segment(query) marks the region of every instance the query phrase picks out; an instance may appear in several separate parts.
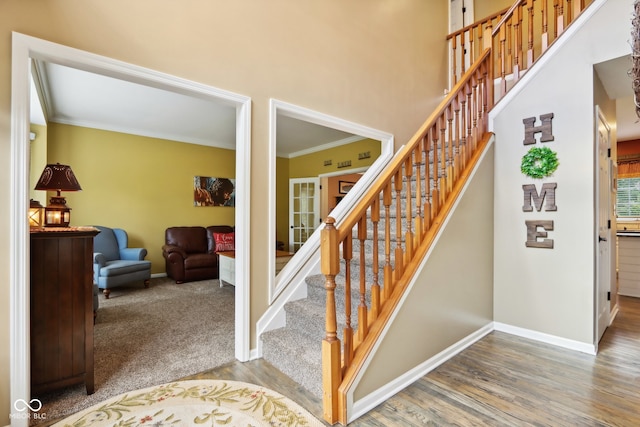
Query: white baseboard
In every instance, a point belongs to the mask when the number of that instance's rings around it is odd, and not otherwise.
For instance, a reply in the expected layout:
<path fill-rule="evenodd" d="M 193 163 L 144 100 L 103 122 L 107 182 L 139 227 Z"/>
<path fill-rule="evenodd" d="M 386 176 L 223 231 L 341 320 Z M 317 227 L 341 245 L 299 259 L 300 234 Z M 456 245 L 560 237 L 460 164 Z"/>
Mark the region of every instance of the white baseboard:
<path fill-rule="evenodd" d="M 492 322 L 461 340 L 384 386 L 354 403 L 350 415 L 349 422 L 358 418 L 410 385 L 485 336 L 495 330 L 569 349 L 593 355 L 596 355 L 596 347 L 593 345 L 522 328 L 509 325 L 498 322 Z M 612 315 L 611 322 L 619 310 L 616 306 Z"/>
<path fill-rule="evenodd" d="M 166 271 L 165 273 L 159 273 L 151 274 L 151 278 L 160 278 L 167 277 Z"/>
<path fill-rule="evenodd" d="M 255 348 L 250 350 L 250 359 L 248 360 L 253 360 L 257 359 L 262 358 L 262 356 L 259 351 L 259 350 Z"/>
<path fill-rule="evenodd" d="M 350 415 L 349 422 L 353 421 L 381 403 L 387 400 L 428 373 L 493 331 L 493 324 L 489 323 L 431 358 L 377 390 L 354 403 Z"/>
<path fill-rule="evenodd" d="M 568 339 L 540 332 L 514 326 L 505 324 L 498 322 L 494 322 L 494 329 L 498 331 L 542 342 L 576 351 L 594 355 L 596 354 L 597 350 L 595 345 Z"/>

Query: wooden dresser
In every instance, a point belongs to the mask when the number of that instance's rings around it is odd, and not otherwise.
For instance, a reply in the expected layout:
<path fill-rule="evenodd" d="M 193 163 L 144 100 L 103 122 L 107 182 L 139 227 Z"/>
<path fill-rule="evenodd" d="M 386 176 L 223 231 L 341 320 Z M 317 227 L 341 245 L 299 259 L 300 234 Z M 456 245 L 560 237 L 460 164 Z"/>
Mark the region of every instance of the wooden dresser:
<path fill-rule="evenodd" d="M 88 394 L 94 393 L 93 320 L 93 296 L 92 292 L 93 276 L 93 238 L 99 231 L 92 228 L 59 229 L 32 230 L 30 234 L 31 238 L 30 276 L 31 296 L 30 304 L 31 352 L 31 390 L 34 397 L 40 393 L 84 382 Z"/>

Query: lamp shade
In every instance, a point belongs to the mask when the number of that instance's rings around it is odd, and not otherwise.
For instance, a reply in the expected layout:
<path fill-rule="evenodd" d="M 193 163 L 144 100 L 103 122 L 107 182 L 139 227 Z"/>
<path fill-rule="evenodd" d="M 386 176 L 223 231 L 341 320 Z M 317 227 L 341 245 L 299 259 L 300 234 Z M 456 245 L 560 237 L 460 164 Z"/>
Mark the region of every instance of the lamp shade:
<path fill-rule="evenodd" d="M 70 222 L 70 209 L 66 204 L 65 198 L 60 195 L 61 191 L 80 191 L 81 187 L 69 165 L 55 164 L 48 164 L 45 168 L 34 190 L 56 191 L 57 195 L 52 197 L 45 209 L 44 222 L 45 227 L 68 227 Z"/>
<path fill-rule="evenodd" d="M 78 191 L 82 189 L 73 172 L 70 166 L 57 163 L 46 165 L 35 187 L 35 190 L 57 191 L 59 196 L 60 191 Z"/>

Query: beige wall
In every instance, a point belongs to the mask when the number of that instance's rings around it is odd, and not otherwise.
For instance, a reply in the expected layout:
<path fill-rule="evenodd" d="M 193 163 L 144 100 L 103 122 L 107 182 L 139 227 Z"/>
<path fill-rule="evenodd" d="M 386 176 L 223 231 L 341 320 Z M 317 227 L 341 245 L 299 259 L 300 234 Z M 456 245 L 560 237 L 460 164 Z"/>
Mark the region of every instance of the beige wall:
<path fill-rule="evenodd" d="M 268 305 L 268 289 L 263 278 L 268 269 L 267 248 L 269 241 L 268 216 L 263 213 L 270 196 L 267 165 L 269 130 L 269 98 L 275 98 L 393 134 L 397 145 L 405 144 L 440 98 L 446 83 L 446 46 L 443 42 L 447 27 L 447 3 L 418 0 L 397 1 L 273 0 L 268 2 L 245 0 L 178 3 L 166 0 L 112 1 L 89 0 L 81 2 L 70 0 L 3 0 L 0 9 L 0 200 L 10 201 L 10 170 L 11 30 L 170 74 L 252 97 L 251 254 L 251 322 L 255 323 Z M 0 355 L 0 424 L 7 423 L 10 405 L 9 390 L 9 274 L 11 246 L 9 236 L 11 206 L 6 203 L 0 207 L 0 226 L 3 238 L 0 246 Z M 255 347 L 255 330 L 252 326 L 252 347 Z"/>
<path fill-rule="evenodd" d="M 475 0 L 474 3 L 474 10 L 475 20 L 479 20 L 484 18 L 498 11 L 503 9 L 508 8 L 514 3 L 514 0 Z"/>
<path fill-rule="evenodd" d="M 495 321 L 505 324 L 553 336 L 586 349 L 594 344 L 595 217 L 594 210 L 594 77 L 593 64 L 629 54 L 628 28 L 610 24 L 631 15 L 632 0 L 607 1 L 580 31 L 565 41 L 557 55 L 547 55 L 542 69 L 529 80 L 525 79 L 510 95 L 509 101 L 499 105 L 492 114 L 496 138 L 495 239 Z M 551 178 L 533 180 L 520 173 L 520 160 L 529 147 L 523 145 L 523 119 L 554 112 L 553 127 L 554 141 L 545 144 L 558 153 L 560 165 Z M 522 212 L 523 184 L 534 183 L 540 188 L 541 182 L 557 182 L 556 200 L 557 212 Z M 526 248 L 525 219 L 546 219 L 554 221 L 554 230 L 548 234 L 554 241 L 554 249 Z"/>
<path fill-rule="evenodd" d="M 418 366 L 450 346 L 491 323 L 493 314 L 493 194 L 494 146 L 487 147 L 486 156 L 478 166 L 457 206 L 451 215 L 415 283 L 403 300 L 401 308 L 383 339 L 381 346 L 367 367 L 363 380 L 355 388 L 354 401 L 365 397 L 395 378 Z"/>

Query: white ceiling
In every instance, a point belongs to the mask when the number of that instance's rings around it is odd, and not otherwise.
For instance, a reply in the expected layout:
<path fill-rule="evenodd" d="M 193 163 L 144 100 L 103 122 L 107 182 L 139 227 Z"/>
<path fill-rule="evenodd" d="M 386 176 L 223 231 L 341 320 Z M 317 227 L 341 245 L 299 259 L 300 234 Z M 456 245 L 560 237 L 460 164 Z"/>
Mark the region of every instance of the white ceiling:
<path fill-rule="evenodd" d="M 127 81 L 38 60 L 34 65 L 31 107 L 31 123 L 42 124 L 49 122 L 60 123 L 224 148 L 234 149 L 236 138 L 235 108 L 221 101 L 215 102 Z M 278 155 L 288 157 L 319 150 L 326 146 L 334 146 L 360 139 L 349 133 L 278 114 L 276 136 Z"/>
<path fill-rule="evenodd" d="M 224 103 L 207 100 L 46 62 L 39 61 L 34 64 L 34 84 L 32 92 L 32 122 L 39 124 L 50 122 L 62 123 L 185 142 L 231 149 L 235 149 L 235 108 Z M 354 141 L 357 137 L 349 133 L 279 114 L 277 118 L 276 138 L 278 155 L 288 157 L 315 151 L 324 148 Z M 595 69 L 602 82 L 609 97 L 617 102 L 617 133 L 619 141 L 640 138 L 640 121 L 636 115 L 631 80 L 628 73 L 631 67 L 630 57 L 626 56 L 595 65 Z"/>
<path fill-rule="evenodd" d="M 616 105 L 617 137 L 618 141 L 622 141 L 640 138 L 640 122 L 636 113 L 632 84 L 632 80 L 628 73 L 632 66 L 630 56 L 627 55 L 595 65 L 594 67 L 610 99 L 616 99 Z"/>

